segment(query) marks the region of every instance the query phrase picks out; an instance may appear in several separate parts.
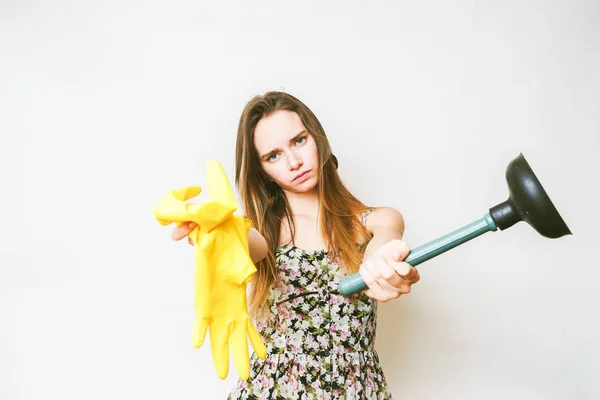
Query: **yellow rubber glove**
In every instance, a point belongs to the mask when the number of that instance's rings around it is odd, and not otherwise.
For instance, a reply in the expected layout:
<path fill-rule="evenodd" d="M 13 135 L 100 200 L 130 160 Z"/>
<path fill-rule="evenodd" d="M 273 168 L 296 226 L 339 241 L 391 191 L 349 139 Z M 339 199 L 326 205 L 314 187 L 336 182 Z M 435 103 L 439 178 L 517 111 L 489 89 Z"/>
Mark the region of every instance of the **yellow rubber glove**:
<path fill-rule="evenodd" d="M 201 187 L 191 186 L 173 191 L 163 197 L 153 210 L 156 218 L 161 225 L 191 221 L 198 225 L 189 235 L 194 244 L 196 263 L 194 297 L 196 319 L 193 334 L 193 344 L 196 349 L 203 344 L 207 328 L 210 328 L 210 338 L 214 364 L 219 378 L 223 379 L 227 378 L 229 367 L 229 342 L 231 346 L 235 364 L 241 378 L 247 380 L 250 372 L 248 348 L 248 336 L 257 356 L 263 360 L 266 356 L 266 349 L 260 336 L 249 317 L 247 309 L 246 285 L 257 270 L 249 255 L 248 234 L 252 222 L 240 215 L 234 216 L 233 212 L 238 208 L 234 194 L 222 166 L 215 160 L 210 160 L 207 169 L 208 201 L 198 204 L 189 204 L 185 202 L 201 193 Z"/>

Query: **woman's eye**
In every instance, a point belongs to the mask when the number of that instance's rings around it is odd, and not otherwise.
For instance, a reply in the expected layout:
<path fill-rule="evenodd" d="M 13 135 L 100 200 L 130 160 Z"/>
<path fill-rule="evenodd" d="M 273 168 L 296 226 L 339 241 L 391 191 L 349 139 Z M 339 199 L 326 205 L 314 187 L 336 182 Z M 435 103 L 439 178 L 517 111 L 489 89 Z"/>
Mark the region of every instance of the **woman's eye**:
<path fill-rule="evenodd" d="M 274 161 L 276 159 L 277 155 L 278 154 L 274 153 L 270 155 L 269 154 L 268 161 Z"/>
<path fill-rule="evenodd" d="M 307 137 L 302 136 L 304 137 L 300 137 L 296 139 L 296 143 L 299 144 L 301 144 L 305 142 L 306 138 Z"/>

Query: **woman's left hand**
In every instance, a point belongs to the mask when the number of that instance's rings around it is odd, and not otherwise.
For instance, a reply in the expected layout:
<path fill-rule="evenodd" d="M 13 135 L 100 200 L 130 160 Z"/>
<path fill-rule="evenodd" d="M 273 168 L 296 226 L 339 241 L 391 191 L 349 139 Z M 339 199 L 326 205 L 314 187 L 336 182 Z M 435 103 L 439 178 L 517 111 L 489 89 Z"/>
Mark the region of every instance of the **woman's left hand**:
<path fill-rule="evenodd" d="M 359 268 L 359 272 L 363 280 L 368 287 L 364 294 L 370 297 L 381 302 L 385 302 L 389 300 L 397 298 L 403 294 L 408 294 L 411 289 L 411 285 L 419 281 L 420 276 L 417 270 L 405 262 L 403 262 L 410 250 L 407 244 L 401 240 L 395 239 L 384 244 L 373 252 L 363 263 Z"/>

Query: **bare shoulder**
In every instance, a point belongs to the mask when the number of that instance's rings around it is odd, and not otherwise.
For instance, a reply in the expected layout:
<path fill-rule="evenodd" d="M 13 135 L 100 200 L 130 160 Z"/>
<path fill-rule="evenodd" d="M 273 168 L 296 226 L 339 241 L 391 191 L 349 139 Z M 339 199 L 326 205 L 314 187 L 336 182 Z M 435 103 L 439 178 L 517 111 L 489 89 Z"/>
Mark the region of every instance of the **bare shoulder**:
<path fill-rule="evenodd" d="M 392 207 L 377 207 L 368 216 L 366 223 L 367 228 L 371 233 L 375 234 L 380 230 L 395 230 L 404 233 L 405 227 L 405 222 L 402 214 L 396 209 Z"/>

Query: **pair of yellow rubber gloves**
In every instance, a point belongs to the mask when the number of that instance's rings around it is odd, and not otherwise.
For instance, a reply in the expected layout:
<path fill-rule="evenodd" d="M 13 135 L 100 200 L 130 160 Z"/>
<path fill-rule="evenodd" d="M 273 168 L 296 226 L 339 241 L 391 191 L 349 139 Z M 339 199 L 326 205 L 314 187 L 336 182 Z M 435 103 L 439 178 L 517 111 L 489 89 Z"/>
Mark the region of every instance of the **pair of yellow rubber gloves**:
<path fill-rule="evenodd" d="M 195 222 L 197 226 L 189 235 L 194 245 L 195 259 L 194 306 L 196 317 L 193 333 L 193 344 L 195 348 L 201 347 L 209 329 L 213 360 L 219 379 L 226 379 L 229 369 L 229 346 L 230 344 L 236 367 L 241 378 L 247 381 L 250 371 L 248 345 L 248 336 L 257 356 L 263 360 L 266 356 L 266 349 L 260 336 L 248 315 L 246 293 L 246 286 L 256 272 L 256 268 L 249 255 L 248 234 L 252 225 L 251 221 L 240 215 L 232 215 L 238 207 L 232 188 L 222 167 L 217 160 L 211 160 L 207 167 L 208 200 L 198 204 L 191 204 L 186 202 L 202 193 L 199 186 L 190 186 L 172 191 L 163 197 L 153 209 L 157 221 L 164 226 L 174 223 L 179 224 L 189 221 Z"/>

